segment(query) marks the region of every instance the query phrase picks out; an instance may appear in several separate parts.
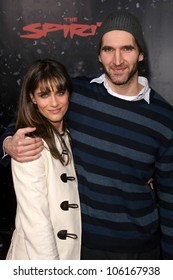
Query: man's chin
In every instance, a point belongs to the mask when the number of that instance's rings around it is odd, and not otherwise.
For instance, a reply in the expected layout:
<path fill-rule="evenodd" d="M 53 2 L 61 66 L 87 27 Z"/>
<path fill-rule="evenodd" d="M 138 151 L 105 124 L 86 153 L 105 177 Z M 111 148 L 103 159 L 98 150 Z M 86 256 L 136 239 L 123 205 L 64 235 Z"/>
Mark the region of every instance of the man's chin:
<path fill-rule="evenodd" d="M 111 81 L 114 85 L 121 86 L 125 85 L 128 81 L 127 79 L 123 80 L 125 79 L 117 79 L 113 78 L 115 79 L 111 79 Z"/>

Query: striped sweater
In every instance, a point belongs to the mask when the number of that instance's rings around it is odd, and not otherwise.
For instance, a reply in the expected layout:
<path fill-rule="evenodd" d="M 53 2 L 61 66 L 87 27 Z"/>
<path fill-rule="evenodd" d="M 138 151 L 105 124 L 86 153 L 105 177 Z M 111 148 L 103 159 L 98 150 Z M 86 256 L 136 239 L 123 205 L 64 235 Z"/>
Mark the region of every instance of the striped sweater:
<path fill-rule="evenodd" d="M 92 83 L 86 78 L 75 78 L 73 82 L 73 92 L 68 116 L 73 146 L 73 151 L 78 175 L 83 227 L 83 245 L 89 248 L 118 252 L 143 252 L 152 249 L 158 245 L 161 239 L 163 259 L 173 259 L 173 108 L 155 91 L 151 90 L 150 104 L 143 100 L 130 102 L 109 95 L 102 84 Z M 151 177 L 155 178 L 156 186 L 153 190 L 147 183 Z"/>

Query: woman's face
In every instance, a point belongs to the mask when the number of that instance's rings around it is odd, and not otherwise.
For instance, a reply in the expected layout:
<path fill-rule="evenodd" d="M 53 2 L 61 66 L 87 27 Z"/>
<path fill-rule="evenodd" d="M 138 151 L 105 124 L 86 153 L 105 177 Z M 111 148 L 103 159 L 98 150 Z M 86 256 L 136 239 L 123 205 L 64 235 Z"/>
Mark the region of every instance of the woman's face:
<path fill-rule="evenodd" d="M 49 120 L 49 122 L 53 124 L 59 132 L 62 131 L 63 127 L 63 119 L 68 109 L 69 101 L 69 94 L 68 90 L 62 91 L 57 90 L 57 87 L 53 86 L 50 86 L 50 91 L 46 91 L 41 88 L 43 88 L 40 84 L 33 94 L 30 94 L 33 103 L 37 105 L 39 111 L 43 116 Z"/>

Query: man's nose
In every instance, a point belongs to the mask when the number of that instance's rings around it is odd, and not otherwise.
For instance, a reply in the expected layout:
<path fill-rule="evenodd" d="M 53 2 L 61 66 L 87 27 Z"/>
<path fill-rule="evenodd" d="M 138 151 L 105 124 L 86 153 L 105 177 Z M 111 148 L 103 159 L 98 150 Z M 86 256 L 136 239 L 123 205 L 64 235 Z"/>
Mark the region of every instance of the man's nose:
<path fill-rule="evenodd" d="M 120 65 L 122 63 L 123 59 L 122 55 L 120 50 L 115 50 L 114 53 L 113 60 L 115 64 L 116 65 Z"/>

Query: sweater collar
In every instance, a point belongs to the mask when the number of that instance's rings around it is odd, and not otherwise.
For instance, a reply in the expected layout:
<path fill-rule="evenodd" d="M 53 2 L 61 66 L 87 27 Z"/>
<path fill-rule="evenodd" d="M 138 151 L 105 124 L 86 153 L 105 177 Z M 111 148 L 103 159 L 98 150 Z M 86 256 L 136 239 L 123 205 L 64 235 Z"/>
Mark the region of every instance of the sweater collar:
<path fill-rule="evenodd" d="M 113 91 L 112 90 L 108 84 L 105 77 L 105 74 L 102 74 L 100 77 L 92 79 L 90 82 L 91 83 L 95 82 L 100 84 L 103 83 L 104 87 L 107 89 L 108 93 L 116 97 L 129 101 L 136 101 L 144 99 L 149 105 L 150 103 L 150 94 L 151 88 L 149 88 L 148 80 L 144 77 L 140 76 L 138 78 L 138 82 L 144 86 L 137 96 L 127 96 L 121 95 Z"/>

